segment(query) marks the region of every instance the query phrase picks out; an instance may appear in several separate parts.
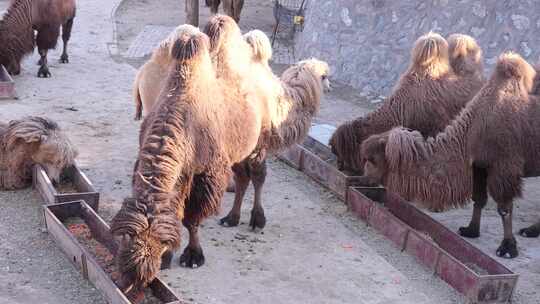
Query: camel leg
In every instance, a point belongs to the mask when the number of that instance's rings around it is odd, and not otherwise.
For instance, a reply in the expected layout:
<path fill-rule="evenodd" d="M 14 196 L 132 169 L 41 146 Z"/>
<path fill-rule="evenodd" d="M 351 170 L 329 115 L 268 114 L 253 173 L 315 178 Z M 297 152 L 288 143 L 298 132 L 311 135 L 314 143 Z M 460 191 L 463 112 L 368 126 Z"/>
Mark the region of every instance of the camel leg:
<path fill-rule="evenodd" d="M 230 178 L 228 182 L 228 184 L 226 190 L 226 191 L 230 193 L 234 193 L 235 191 L 235 185 L 234 178 Z"/>
<path fill-rule="evenodd" d="M 211 13 L 213 14 L 217 14 L 218 12 L 218 10 L 221 0 L 212 0 L 210 4 L 211 9 Z"/>
<path fill-rule="evenodd" d="M 240 220 L 241 208 L 243 200 L 245 193 L 250 181 L 249 169 L 246 161 L 245 161 L 238 164 L 234 165 L 232 169 L 234 173 L 235 189 L 235 195 L 234 202 L 233 206 L 228 215 L 220 220 L 220 224 L 227 227 L 233 227 L 238 225 Z"/>
<path fill-rule="evenodd" d="M 47 64 L 47 54 L 49 49 L 55 48 L 59 34 L 59 26 L 45 25 L 36 30 L 38 31 L 36 38 L 36 44 L 38 48 L 38 51 L 41 57 L 40 62 L 41 67 L 40 68 L 37 76 L 40 77 L 46 78 L 51 76 Z"/>
<path fill-rule="evenodd" d="M 220 203 L 226 188 L 228 179 L 230 176 L 230 164 L 218 164 L 209 166 L 213 171 L 200 174 L 194 177 L 192 189 L 184 211 L 183 225 L 189 230 L 189 242 L 181 256 L 179 261 L 180 265 L 191 268 L 203 266 L 205 259 L 198 233 L 199 225 L 203 219 L 218 212 Z"/>
<path fill-rule="evenodd" d="M 540 221 L 538 221 L 538 222 L 526 228 L 521 229 L 518 233 L 522 236 L 531 238 L 532 237 L 536 237 L 540 236 Z"/>
<path fill-rule="evenodd" d="M 262 206 L 262 199 L 261 201 L 263 184 L 264 184 L 267 172 L 266 167 L 266 161 L 264 158 L 262 161 L 255 164 L 249 169 L 252 174 L 252 181 L 254 186 L 255 194 L 254 203 L 253 208 L 251 212 L 251 217 L 249 226 L 253 229 L 259 228 L 263 229 L 266 223 L 266 219 L 264 214 L 264 210 Z"/>
<path fill-rule="evenodd" d="M 242 9 L 244 4 L 244 0 L 233 0 L 233 9 L 232 7 L 233 13 L 233 19 L 237 22 L 235 23 L 239 23 Z"/>
<path fill-rule="evenodd" d="M 482 210 L 485 206 L 487 202 L 488 197 L 487 192 L 487 170 L 473 166 L 473 193 L 472 198 L 474 202 L 473 212 L 471 220 L 468 226 L 459 228 L 459 235 L 470 238 L 476 238 L 480 236 L 480 230 L 481 216 Z"/>
<path fill-rule="evenodd" d="M 161 267 L 160 269 L 162 270 L 171 268 L 172 261 L 173 257 L 173 253 L 171 250 L 167 250 L 162 256 Z"/>
<path fill-rule="evenodd" d="M 72 18 L 62 25 L 62 31 L 63 49 L 62 56 L 61 54 L 60 61 L 62 63 L 69 63 L 69 57 L 67 53 L 67 50 L 68 42 L 70 38 L 73 24 L 74 18 Z"/>
<path fill-rule="evenodd" d="M 508 203 L 503 203 L 498 205 L 498 212 L 501 217 L 503 223 L 504 233 L 504 239 L 499 247 L 496 252 L 499 257 L 514 258 L 518 256 L 517 243 L 513 235 L 512 228 L 512 214 L 513 204 L 511 201 Z"/>

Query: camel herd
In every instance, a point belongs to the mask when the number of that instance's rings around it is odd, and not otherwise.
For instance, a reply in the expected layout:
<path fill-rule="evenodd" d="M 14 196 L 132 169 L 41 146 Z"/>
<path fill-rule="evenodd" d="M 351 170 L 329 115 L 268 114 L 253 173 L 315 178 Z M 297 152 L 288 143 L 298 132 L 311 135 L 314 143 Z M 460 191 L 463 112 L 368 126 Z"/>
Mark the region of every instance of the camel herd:
<path fill-rule="evenodd" d="M 217 212 L 230 178 L 234 178 L 234 206 L 219 223 L 228 226 L 239 225 L 242 201 L 250 181 L 255 187 L 255 196 L 250 222 L 252 228 L 264 228 L 266 222 L 261 197 L 266 175 L 266 157 L 303 141 L 319 108 L 323 92 L 330 90 L 328 63 L 315 59 L 299 61 L 277 77 L 269 66 L 272 50 L 268 37 L 257 29 L 243 35 L 237 24 L 243 1 L 223 1 L 233 17 L 215 14 L 202 30 L 190 25 L 180 25 L 156 47 L 150 59 L 138 71 L 133 86 L 136 120 L 142 120 L 139 136 L 139 149 L 132 175 L 132 195 L 124 200 L 121 208 L 112 221 L 111 230 L 119 242 L 117 263 L 120 274 L 119 285 L 126 293 L 140 290 L 148 285 L 161 269 L 170 267 L 174 253 L 180 246 L 182 224 L 189 231 L 189 241 L 178 262 L 187 267 L 198 267 L 206 262 L 198 232 L 201 221 Z M 411 61 L 390 95 L 378 109 L 365 116 L 342 124 L 331 137 L 329 144 L 340 168 L 361 174 L 366 185 L 382 185 L 406 199 L 417 202 L 434 211 L 444 211 L 474 201 L 473 215 L 469 225 L 458 230 L 463 237 L 479 237 L 481 214 L 490 194 L 497 204 L 504 228 L 504 238 L 496 254 L 514 259 L 518 254 L 516 240 L 512 232 L 513 200 L 521 195 L 523 178 L 540 175 L 540 98 L 536 70 L 519 55 L 511 52 L 501 54 L 489 79 L 484 78 L 482 49 L 472 37 L 455 33 L 446 38 L 431 32 L 419 37 L 411 50 Z M 74 164 L 78 152 L 56 123 L 46 118 L 28 117 L 0 125 L 0 189 L 19 189 L 30 185 L 32 165 L 41 163 L 53 181 L 58 181 L 61 170 Z M 9 9 L 0 22 L 0 61 L 11 74 L 19 74 L 21 57 L 32 51 L 36 43 L 41 56 L 38 77 L 48 77 L 47 50 L 54 47 L 62 25 L 64 46 L 61 61 L 68 62 L 67 45 L 75 13 L 75 1 L 12 0 Z M 519 231 L 522 236 L 537 237 L 540 233 L 540 222 Z M 216 13 L 220 0 L 206 0 Z"/>

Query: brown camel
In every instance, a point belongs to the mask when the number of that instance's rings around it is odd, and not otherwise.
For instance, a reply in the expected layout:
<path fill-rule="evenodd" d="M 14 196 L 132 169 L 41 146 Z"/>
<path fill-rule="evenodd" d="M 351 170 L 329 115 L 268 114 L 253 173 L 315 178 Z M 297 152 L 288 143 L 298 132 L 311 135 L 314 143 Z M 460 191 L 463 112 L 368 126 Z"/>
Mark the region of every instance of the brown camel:
<path fill-rule="evenodd" d="M 5 190 L 13 190 L 27 187 L 31 184 L 32 178 L 32 167 L 36 164 L 42 165 L 50 178 L 54 181 L 59 181 L 60 174 L 63 169 L 74 164 L 77 152 L 70 141 L 55 122 L 47 118 L 35 117 L 30 116 L 17 120 L 12 120 L 8 124 L 0 123 L 0 189 Z"/>
<path fill-rule="evenodd" d="M 223 1 L 223 9 L 226 15 L 231 17 L 238 23 L 240 19 L 241 12 L 244 4 L 244 0 L 205 0 L 206 6 L 210 8 L 212 14 L 217 14 L 219 6 Z"/>
<path fill-rule="evenodd" d="M 307 130 L 303 131 L 306 115 L 314 115 L 318 109 L 323 87 L 323 79 L 327 74 L 327 64 L 314 59 L 301 62 L 285 72 L 287 81 L 296 85 L 287 92 L 298 98 L 298 102 L 286 100 L 279 104 L 263 102 L 256 91 L 240 91 L 222 79 L 218 79 L 210 57 L 208 37 L 192 28 L 175 41 L 172 55 L 176 60 L 167 79 L 167 83 L 153 111 L 145 119 L 141 128 L 141 145 L 133 178 L 133 199 L 127 199 L 112 221 L 112 233 L 121 238 L 117 259 L 121 276 L 119 284 L 125 292 L 134 287 L 138 290 L 152 281 L 160 268 L 169 266 L 173 251 L 180 246 L 181 222 L 188 229 L 190 236 L 189 243 L 180 258 L 180 263 L 190 267 L 202 265 L 205 261 L 198 235 L 199 224 L 206 217 L 217 212 L 230 174 L 231 166 L 249 157 L 258 146 L 293 145 Z M 267 143 L 260 142 L 261 133 L 266 134 L 271 140 Z"/>
<path fill-rule="evenodd" d="M 0 23 L 0 63 L 5 66 L 10 74 L 17 75 L 20 73 L 20 63 L 23 57 L 33 51 L 36 44 L 41 58 L 39 62 L 40 68 L 38 72 L 38 77 L 51 77 L 47 64 L 47 54 L 49 49 L 55 49 L 60 31 L 62 25 L 63 52 L 60 58 L 60 63 L 68 63 L 67 45 L 70 37 L 76 10 L 75 0 L 12 0 L 8 9 Z M 38 32 L 34 39 L 34 30 Z"/>
<path fill-rule="evenodd" d="M 373 182 L 380 182 L 406 199 L 420 202 L 430 209 L 440 211 L 464 205 L 471 197 L 474 202 L 473 216 L 469 225 L 458 230 L 462 236 L 477 238 L 480 234 L 480 224 L 481 212 L 487 201 L 488 192 L 497 204 L 504 228 L 504 238 L 497 251 L 497 256 L 515 258 L 518 254 L 516 241 L 512 233 L 512 220 L 513 200 L 521 195 L 523 178 L 540 175 L 540 160 L 537 155 L 540 148 L 540 100 L 538 96 L 529 95 L 536 72 L 530 65 L 517 54 L 509 52 L 500 56 L 492 76 L 475 97 L 445 131 L 434 138 L 424 139 L 420 133 L 399 128 L 371 137 L 362 144 L 362 154 L 367 160 L 364 170 L 366 177 Z M 538 226 L 533 226 L 520 232 L 526 236 L 534 236 Z"/>
<path fill-rule="evenodd" d="M 417 40 L 412 50 L 410 66 L 402 76 L 392 93 L 378 109 L 364 116 L 345 123 L 338 127 L 329 142 L 333 153 L 337 156 L 339 169 L 361 173 L 363 166 L 362 156 L 360 152 L 360 144 L 371 135 L 382 133 L 400 125 L 419 131 L 425 136 L 433 136 L 442 130 L 459 112 L 483 85 L 481 49 L 470 36 L 458 34 L 450 35 L 450 61 L 449 57 L 449 47 L 445 39 L 438 34 L 430 32 Z M 451 66 L 457 67 L 455 73 Z"/>

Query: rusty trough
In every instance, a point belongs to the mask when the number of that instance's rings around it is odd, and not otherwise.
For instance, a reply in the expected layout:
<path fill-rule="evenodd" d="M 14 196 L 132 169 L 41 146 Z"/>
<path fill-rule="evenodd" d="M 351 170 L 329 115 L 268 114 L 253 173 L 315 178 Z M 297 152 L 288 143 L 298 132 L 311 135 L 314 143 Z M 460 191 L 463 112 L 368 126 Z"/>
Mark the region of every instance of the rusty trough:
<path fill-rule="evenodd" d="M 3 65 L 0 65 L 0 99 L 11 99 L 16 98 L 15 85 L 15 84 L 12 78 L 9 74 L 6 69 Z"/>
<path fill-rule="evenodd" d="M 72 232 L 66 228 L 65 223 L 68 219 L 76 218 L 82 220 L 88 227 L 93 238 L 107 249 L 113 256 L 116 252 L 117 246 L 112 236 L 109 231 L 109 227 L 99 215 L 87 204 L 83 200 L 44 206 L 45 218 L 48 231 L 52 236 L 58 245 L 74 265 L 82 274 L 84 278 L 89 280 L 95 287 L 101 291 L 108 303 L 113 304 L 130 304 L 132 303 L 121 291 L 115 284 L 108 273 L 100 266 L 97 259 L 84 245 L 80 243 Z M 173 304 L 180 304 L 182 303 L 170 288 L 162 281 L 157 277 L 145 292 L 149 292 L 162 303 Z"/>
<path fill-rule="evenodd" d="M 83 200 L 96 211 L 98 211 L 99 203 L 99 192 L 96 191 L 93 185 L 86 175 L 80 169 L 77 165 L 67 168 L 62 172 L 60 184 L 55 186 L 41 165 L 35 165 L 33 171 L 33 187 L 36 189 L 47 204 L 55 204 L 79 200 Z M 71 189 L 70 193 L 65 193 L 61 188 L 62 184 L 71 184 L 73 189 Z"/>
<path fill-rule="evenodd" d="M 410 203 L 393 194 L 387 193 L 383 187 L 355 187 L 357 176 L 350 176 L 336 169 L 332 153 L 324 141 L 311 131 L 303 145 L 298 145 L 286 152 L 281 153 L 278 157 L 330 189 L 348 205 L 350 210 L 359 218 L 377 230 L 391 241 L 400 249 L 416 257 L 419 262 L 430 269 L 439 277 L 467 298 L 471 304 L 505 303 L 510 302 L 519 276 L 510 270 Z"/>

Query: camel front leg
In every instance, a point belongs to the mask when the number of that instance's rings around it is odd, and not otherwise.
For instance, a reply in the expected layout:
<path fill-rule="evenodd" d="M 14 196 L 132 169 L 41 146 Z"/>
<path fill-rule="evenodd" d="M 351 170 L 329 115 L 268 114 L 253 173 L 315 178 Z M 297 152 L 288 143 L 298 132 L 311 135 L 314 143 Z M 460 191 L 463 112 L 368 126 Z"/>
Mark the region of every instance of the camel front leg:
<path fill-rule="evenodd" d="M 234 173 L 235 193 L 234 201 L 233 206 L 228 215 L 224 217 L 220 220 L 220 224 L 226 227 L 234 227 L 238 225 L 240 220 L 242 203 L 248 186 L 250 181 L 250 175 L 249 168 L 246 161 L 241 162 L 241 163 L 234 165 L 232 169 Z"/>
<path fill-rule="evenodd" d="M 51 74 L 48 68 L 47 61 L 47 56 L 48 50 L 46 49 L 40 49 L 38 50 L 40 57 L 41 57 L 39 62 L 41 66 L 40 67 L 38 71 L 38 75 L 37 76 L 41 78 L 46 78 L 51 77 Z"/>
<path fill-rule="evenodd" d="M 185 249 L 181 256 L 179 261 L 181 266 L 192 268 L 196 268 L 201 266 L 205 263 L 205 259 L 202 247 L 200 243 L 198 232 L 199 224 L 191 221 L 192 220 L 183 221 L 184 226 L 186 227 L 189 233 L 189 241 L 188 245 Z"/>
<path fill-rule="evenodd" d="M 459 228 L 459 234 L 464 237 L 472 238 L 476 238 L 480 236 L 480 230 L 481 216 L 482 210 L 485 206 L 487 202 L 488 197 L 487 192 L 487 170 L 473 166 L 473 193 L 472 198 L 474 202 L 473 213 L 471 220 L 468 226 Z"/>
<path fill-rule="evenodd" d="M 62 31 L 63 49 L 62 56 L 61 54 L 60 61 L 62 63 L 69 63 L 69 57 L 67 53 L 67 48 L 69 39 L 70 39 L 74 18 L 72 18 L 62 25 Z"/>
<path fill-rule="evenodd" d="M 264 210 L 262 206 L 262 190 L 265 180 L 267 172 L 266 161 L 263 157 L 262 161 L 255 163 L 251 166 L 250 171 L 252 175 L 252 183 L 253 181 L 255 195 L 254 200 L 254 204 L 251 213 L 250 223 L 249 226 L 254 230 L 257 228 L 263 229 L 266 223 L 266 219 L 264 214 Z"/>

